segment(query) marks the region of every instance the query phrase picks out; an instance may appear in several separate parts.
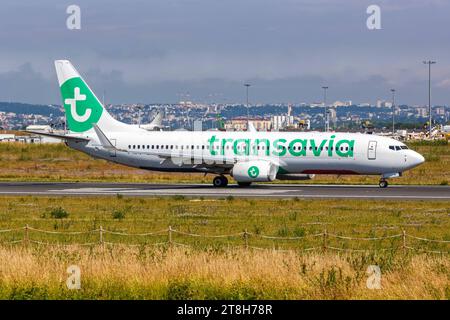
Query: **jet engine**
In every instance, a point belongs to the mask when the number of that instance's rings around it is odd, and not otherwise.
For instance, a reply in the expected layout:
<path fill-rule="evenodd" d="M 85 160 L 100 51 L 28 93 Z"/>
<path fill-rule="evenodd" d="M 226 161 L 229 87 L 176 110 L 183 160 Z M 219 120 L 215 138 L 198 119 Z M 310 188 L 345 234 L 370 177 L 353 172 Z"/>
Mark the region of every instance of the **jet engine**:
<path fill-rule="evenodd" d="M 275 180 L 278 169 L 278 166 L 269 161 L 259 160 L 253 161 L 245 161 L 236 163 L 233 167 L 231 172 L 231 176 L 238 182 L 246 183 L 250 182 L 267 182 Z"/>

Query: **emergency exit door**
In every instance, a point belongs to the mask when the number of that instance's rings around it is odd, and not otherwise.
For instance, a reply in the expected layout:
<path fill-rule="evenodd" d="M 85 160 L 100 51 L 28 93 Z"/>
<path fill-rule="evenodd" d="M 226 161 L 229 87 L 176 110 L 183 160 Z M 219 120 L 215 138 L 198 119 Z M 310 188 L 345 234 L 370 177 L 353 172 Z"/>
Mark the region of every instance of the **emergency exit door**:
<path fill-rule="evenodd" d="M 375 160 L 376 158 L 376 152 L 377 142 L 375 141 L 369 141 L 368 148 L 368 159 L 371 160 Z"/>

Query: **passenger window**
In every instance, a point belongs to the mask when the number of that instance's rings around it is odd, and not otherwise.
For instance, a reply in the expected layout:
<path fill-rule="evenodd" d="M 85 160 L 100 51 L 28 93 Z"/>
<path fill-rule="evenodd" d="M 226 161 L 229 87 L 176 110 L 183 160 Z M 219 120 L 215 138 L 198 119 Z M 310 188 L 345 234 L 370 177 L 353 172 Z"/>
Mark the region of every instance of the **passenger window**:
<path fill-rule="evenodd" d="M 135 149 L 135 145 L 133 145 L 133 149 Z"/>
<path fill-rule="evenodd" d="M 129 145 L 128 148 L 131 149 L 131 145 Z"/>

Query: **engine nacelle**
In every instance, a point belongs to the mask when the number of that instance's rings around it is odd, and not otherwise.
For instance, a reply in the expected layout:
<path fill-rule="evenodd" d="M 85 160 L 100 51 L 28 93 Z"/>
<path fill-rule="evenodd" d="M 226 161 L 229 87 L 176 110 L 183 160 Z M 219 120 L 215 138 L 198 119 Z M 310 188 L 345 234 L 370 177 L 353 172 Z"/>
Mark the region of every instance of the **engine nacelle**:
<path fill-rule="evenodd" d="M 275 180 L 278 169 L 278 166 L 269 161 L 259 160 L 253 161 L 247 161 L 239 162 L 234 165 L 230 175 L 237 181 L 240 182 L 267 182 Z"/>

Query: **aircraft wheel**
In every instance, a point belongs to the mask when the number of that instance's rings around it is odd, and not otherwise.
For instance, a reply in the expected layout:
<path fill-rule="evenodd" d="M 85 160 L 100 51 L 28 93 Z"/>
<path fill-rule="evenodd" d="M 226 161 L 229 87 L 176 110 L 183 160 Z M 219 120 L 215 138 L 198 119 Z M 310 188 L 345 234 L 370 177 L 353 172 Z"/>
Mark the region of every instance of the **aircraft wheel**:
<path fill-rule="evenodd" d="M 388 182 L 385 180 L 380 180 L 379 185 L 380 188 L 384 188 L 388 187 Z"/>
<path fill-rule="evenodd" d="M 216 187 L 226 187 L 228 183 L 228 179 L 224 176 L 216 176 L 213 180 L 213 186 Z"/>
<path fill-rule="evenodd" d="M 251 182 L 238 182 L 238 186 L 241 187 L 249 187 L 251 184 Z"/>

